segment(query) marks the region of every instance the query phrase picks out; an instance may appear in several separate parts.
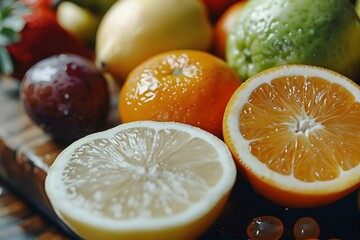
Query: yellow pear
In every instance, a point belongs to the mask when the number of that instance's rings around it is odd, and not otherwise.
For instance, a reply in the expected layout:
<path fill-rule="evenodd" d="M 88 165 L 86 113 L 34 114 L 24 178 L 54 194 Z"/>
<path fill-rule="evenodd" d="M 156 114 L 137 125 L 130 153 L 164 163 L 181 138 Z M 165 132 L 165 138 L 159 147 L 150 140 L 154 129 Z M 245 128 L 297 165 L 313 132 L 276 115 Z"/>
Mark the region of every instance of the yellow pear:
<path fill-rule="evenodd" d="M 95 42 L 96 31 L 101 19 L 101 16 L 96 14 L 85 8 L 68 1 L 64 1 L 59 4 L 57 11 L 57 19 L 60 25 L 67 30 L 76 35 L 82 39 L 87 43 L 93 45 Z"/>
<path fill-rule="evenodd" d="M 122 0 L 117 2 L 110 8 L 101 21 L 97 32 L 96 41 L 96 59 L 97 65 L 107 72 L 111 74 L 116 80 L 120 84 L 124 81 L 131 70 L 148 58 L 158 53 L 170 50 L 183 49 L 193 49 L 206 51 L 211 49 L 213 34 L 213 29 L 207 14 L 205 6 L 199 0 Z"/>

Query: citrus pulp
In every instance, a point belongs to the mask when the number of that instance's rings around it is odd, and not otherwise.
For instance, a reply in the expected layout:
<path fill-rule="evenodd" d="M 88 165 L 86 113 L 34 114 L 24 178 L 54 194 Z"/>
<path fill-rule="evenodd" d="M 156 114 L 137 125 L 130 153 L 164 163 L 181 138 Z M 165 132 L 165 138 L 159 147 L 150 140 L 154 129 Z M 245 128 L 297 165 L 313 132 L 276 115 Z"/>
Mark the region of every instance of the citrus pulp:
<path fill-rule="evenodd" d="M 250 78 L 238 88 L 229 102 L 224 115 L 223 129 L 224 139 L 232 152 L 240 169 L 256 190 L 269 199 L 279 204 L 291 207 L 306 207 L 324 205 L 338 200 L 360 186 L 360 89 L 358 85 L 338 73 L 318 67 L 302 65 L 289 65 L 266 70 Z"/>
<path fill-rule="evenodd" d="M 236 168 L 229 150 L 223 142 L 213 135 L 198 128 L 183 124 L 170 122 L 166 123 L 144 121 L 123 124 L 109 130 L 84 137 L 70 145 L 60 154 L 52 165 L 46 178 L 45 186 L 46 192 L 57 214 L 76 232 L 85 239 L 194 239 L 203 233 L 215 220 L 220 213 L 227 199 L 234 184 L 236 176 Z"/>

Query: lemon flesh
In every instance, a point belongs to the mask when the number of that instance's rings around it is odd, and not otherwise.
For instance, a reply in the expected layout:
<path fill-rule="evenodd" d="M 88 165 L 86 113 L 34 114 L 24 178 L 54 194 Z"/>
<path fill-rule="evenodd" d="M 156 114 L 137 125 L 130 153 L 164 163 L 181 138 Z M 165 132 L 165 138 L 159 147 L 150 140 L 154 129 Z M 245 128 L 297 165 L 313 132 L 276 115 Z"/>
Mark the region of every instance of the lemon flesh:
<path fill-rule="evenodd" d="M 225 203 L 229 193 L 235 181 L 236 169 L 230 153 L 225 144 L 214 136 L 196 128 L 181 124 L 151 123 L 149 128 L 148 122 L 125 124 L 118 127 L 99 134 L 92 135 L 74 143 L 61 153 L 52 166 L 46 181 L 46 191 L 55 210 L 63 220 L 81 236 L 88 239 L 171 239 L 190 239 L 195 238 L 205 231 L 217 217 Z"/>
<path fill-rule="evenodd" d="M 239 13 L 237 21 L 229 34 L 226 53 L 226 59 L 230 66 L 234 68 L 243 80 L 263 70 L 276 66 L 288 64 L 305 64 L 325 67 L 345 75 L 355 81 L 360 80 L 360 73 L 359 69 L 360 57 L 360 21 L 350 1 L 346 0 L 261 0 L 253 0 Z"/>

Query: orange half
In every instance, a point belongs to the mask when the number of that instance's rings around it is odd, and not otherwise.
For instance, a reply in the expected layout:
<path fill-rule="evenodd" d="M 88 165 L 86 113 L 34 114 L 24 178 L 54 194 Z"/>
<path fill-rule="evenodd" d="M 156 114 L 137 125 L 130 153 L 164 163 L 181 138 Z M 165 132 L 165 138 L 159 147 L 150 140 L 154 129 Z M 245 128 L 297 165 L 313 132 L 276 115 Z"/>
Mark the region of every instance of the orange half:
<path fill-rule="evenodd" d="M 360 186 L 360 87 L 340 74 L 318 67 L 302 65 L 289 65 L 269 69 L 249 79 L 239 87 L 232 97 L 227 106 L 224 117 L 223 126 L 224 139 L 232 152 L 240 170 L 259 193 L 278 204 L 293 207 L 308 207 L 322 205 L 337 201 Z"/>

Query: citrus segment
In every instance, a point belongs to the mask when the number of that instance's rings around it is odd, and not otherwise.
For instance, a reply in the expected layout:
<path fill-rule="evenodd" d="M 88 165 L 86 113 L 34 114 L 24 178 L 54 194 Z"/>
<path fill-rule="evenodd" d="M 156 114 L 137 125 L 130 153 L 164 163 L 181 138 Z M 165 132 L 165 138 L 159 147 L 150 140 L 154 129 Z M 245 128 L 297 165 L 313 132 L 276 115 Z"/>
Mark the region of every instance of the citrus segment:
<path fill-rule="evenodd" d="M 301 65 L 290 65 L 264 71 L 250 79 L 235 92 L 226 109 L 224 119 L 224 139 L 237 160 L 241 168 L 257 190 L 272 200 L 284 205 L 295 206 L 319 205 L 332 202 L 340 198 L 358 186 L 360 182 L 360 88 L 351 81 L 336 73 L 321 68 Z"/>
<path fill-rule="evenodd" d="M 81 236 L 87 239 L 189 239 L 195 238 L 205 231 L 213 222 L 219 214 L 226 201 L 232 187 L 235 181 L 236 169 L 229 150 L 223 142 L 214 136 L 200 129 L 178 123 L 162 123 L 145 121 L 124 124 L 104 132 L 91 135 L 77 141 L 64 150 L 53 163 L 46 179 L 46 191 L 55 210 L 61 218 Z"/>

